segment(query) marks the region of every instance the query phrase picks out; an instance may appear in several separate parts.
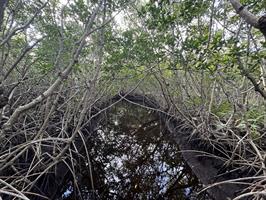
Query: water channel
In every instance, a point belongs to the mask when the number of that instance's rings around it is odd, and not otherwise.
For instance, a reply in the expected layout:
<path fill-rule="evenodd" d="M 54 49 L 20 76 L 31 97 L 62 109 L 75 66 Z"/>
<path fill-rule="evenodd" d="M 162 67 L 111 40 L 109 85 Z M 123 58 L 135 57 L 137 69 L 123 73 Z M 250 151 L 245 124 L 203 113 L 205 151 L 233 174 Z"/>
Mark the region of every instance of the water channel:
<path fill-rule="evenodd" d="M 121 102 L 106 112 L 103 118 L 99 122 L 97 130 L 91 136 L 87 143 L 87 152 L 89 153 L 90 163 L 86 162 L 81 163 L 79 174 L 77 178 L 79 189 L 73 189 L 73 183 L 65 187 L 61 198 L 66 200 L 75 199 L 79 196 L 86 200 L 89 199 L 166 199 L 191 200 L 210 199 L 206 193 L 196 195 L 202 187 L 197 178 L 183 160 L 177 145 L 174 140 L 172 135 L 168 132 L 163 123 L 153 111 L 124 102 Z"/>

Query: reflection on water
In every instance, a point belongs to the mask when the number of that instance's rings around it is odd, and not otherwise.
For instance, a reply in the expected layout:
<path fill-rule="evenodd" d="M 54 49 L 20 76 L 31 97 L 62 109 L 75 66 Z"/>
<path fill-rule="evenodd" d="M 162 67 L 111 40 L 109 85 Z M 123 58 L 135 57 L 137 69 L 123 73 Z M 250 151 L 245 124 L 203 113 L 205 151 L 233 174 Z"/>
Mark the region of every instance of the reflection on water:
<path fill-rule="evenodd" d="M 66 188 L 63 199 L 74 199 L 81 193 L 84 199 L 176 199 L 180 200 L 185 199 L 208 199 L 206 194 L 196 197 L 196 193 L 200 190 L 201 186 L 198 182 L 198 180 L 192 173 L 189 167 L 183 162 L 177 146 L 173 138 L 165 128 L 163 124 L 154 113 L 143 108 L 125 103 L 120 103 L 112 108 L 106 113 L 104 118 L 99 122 L 97 131 L 93 133 L 87 143 L 87 146 L 91 164 L 93 180 L 91 180 L 89 167 L 85 157 L 80 161 L 80 171 L 78 172 L 77 181 L 78 189 L 70 187 Z"/>

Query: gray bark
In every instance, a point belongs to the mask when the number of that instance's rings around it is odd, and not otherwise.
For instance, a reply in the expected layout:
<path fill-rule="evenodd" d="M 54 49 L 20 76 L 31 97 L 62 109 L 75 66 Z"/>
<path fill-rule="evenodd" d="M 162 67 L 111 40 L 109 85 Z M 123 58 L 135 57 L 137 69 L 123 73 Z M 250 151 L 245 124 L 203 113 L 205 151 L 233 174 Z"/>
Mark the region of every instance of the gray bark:
<path fill-rule="evenodd" d="M 240 17 L 245 20 L 246 23 L 254 27 L 255 28 L 259 29 L 263 34 L 266 40 L 266 17 L 265 15 L 260 17 L 255 16 L 255 15 L 247 10 L 245 6 L 241 4 L 239 0 L 230 0 L 231 3 L 237 14 L 239 14 Z"/>
<path fill-rule="evenodd" d="M 0 30 L 1 32 L 4 18 L 4 14 L 6 6 L 8 2 L 8 0 L 1 0 L 0 3 Z"/>

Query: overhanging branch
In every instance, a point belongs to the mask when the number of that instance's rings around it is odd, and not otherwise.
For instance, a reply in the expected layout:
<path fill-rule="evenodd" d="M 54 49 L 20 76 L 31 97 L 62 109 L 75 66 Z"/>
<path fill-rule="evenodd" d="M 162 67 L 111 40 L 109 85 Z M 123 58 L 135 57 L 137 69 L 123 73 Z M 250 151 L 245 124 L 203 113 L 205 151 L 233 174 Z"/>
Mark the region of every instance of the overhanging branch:
<path fill-rule="evenodd" d="M 230 0 L 230 2 L 235 10 L 240 16 L 241 18 L 245 20 L 245 22 L 254 27 L 255 28 L 259 29 L 263 34 L 265 37 L 266 39 L 266 17 L 265 15 L 260 17 L 255 16 L 254 14 L 248 11 L 246 7 L 239 2 L 239 0 Z"/>

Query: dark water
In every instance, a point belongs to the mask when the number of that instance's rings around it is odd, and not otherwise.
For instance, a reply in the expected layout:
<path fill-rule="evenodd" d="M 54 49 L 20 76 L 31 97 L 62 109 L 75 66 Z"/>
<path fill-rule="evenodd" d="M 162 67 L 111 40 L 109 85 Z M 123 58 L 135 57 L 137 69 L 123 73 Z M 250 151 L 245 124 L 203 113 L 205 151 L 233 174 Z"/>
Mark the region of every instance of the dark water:
<path fill-rule="evenodd" d="M 98 123 L 98 128 L 87 143 L 89 159 L 85 155 L 83 161 L 80 162 L 80 170 L 77 177 L 77 184 L 73 184 L 73 181 L 69 181 L 69 183 L 65 188 L 61 199 L 81 199 L 80 196 L 84 199 L 175 199 L 179 200 L 188 199 L 208 199 L 205 193 L 197 197 L 197 192 L 202 188 L 198 180 L 193 174 L 191 170 L 183 161 L 177 145 L 169 132 L 165 129 L 164 125 L 153 112 L 137 106 L 124 103 L 120 103 L 107 112 L 104 118 Z M 78 188 L 74 186 L 78 184 Z"/>

